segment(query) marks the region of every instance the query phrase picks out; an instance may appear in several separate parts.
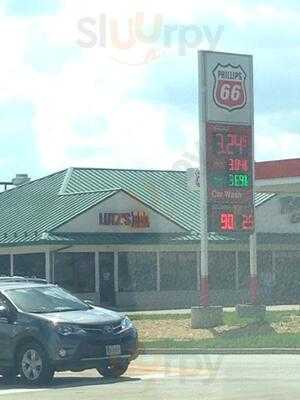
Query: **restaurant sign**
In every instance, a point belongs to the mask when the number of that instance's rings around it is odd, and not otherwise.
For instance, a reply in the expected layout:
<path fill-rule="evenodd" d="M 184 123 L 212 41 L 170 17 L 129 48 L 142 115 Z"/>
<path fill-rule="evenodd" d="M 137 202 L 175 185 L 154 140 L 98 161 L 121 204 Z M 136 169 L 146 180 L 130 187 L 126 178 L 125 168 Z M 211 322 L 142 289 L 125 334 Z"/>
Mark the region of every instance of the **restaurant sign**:
<path fill-rule="evenodd" d="M 99 225 L 114 226 L 121 226 L 135 228 L 150 228 L 150 219 L 148 214 L 144 211 L 131 211 L 129 212 L 122 212 L 110 213 L 112 212 L 99 213 L 98 220 Z"/>

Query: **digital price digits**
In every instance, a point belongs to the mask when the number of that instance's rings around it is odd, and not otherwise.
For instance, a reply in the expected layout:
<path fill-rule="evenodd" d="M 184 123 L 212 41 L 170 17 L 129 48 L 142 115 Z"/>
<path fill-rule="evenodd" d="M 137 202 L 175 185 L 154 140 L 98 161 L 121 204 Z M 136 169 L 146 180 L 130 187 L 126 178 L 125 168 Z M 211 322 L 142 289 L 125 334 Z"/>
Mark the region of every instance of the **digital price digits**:
<path fill-rule="evenodd" d="M 221 155 L 225 155 L 244 154 L 246 149 L 248 149 L 249 145 L 249 140 L 248 136 L 244 134 L 222 133 L 216 133 L 214 136 L 214 140 L 213 144 L 216 154 Z"/>
<path fill-rule="evenodd" d="M 248 188 L 249 186 L 249 176 L 244 174 L 229 174 L 229 186 L 231 187 L 244 188 Z"/>
<path fill-rule="evenodd" d="M 253 230 L 254 223 L 253 214 L 243 214 L 239 215 L 233 212 L 223 212 L 221 211 L 219 215 L 219 227 L 221 231 L 232 232 L 233 232 L 240 229 L 243 231 Z"/>
<path fill-rule="evenodd" d="M 234 171 L 238 172 L 239 171 L 248 172 L 249 170 L 249 161 L 248 159 L 230 158 L 228 161 L 228 167 L 229 171 Z"/>

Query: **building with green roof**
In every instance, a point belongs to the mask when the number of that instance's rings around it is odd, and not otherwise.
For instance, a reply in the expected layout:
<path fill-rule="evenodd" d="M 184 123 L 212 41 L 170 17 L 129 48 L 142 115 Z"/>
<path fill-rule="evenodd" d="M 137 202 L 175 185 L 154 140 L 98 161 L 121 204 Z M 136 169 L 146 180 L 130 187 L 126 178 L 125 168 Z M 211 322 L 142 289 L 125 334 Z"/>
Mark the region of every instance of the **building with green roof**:
<path fill-rule="evenodd" d="M 70 168 L 0 193 L 0 274 L 46 277 L 49 282 L 55 282 L 87 299 L 124 309 L 189 307 L 199 303 L 200 271 L 200 209 L 199 192 L 188 190 L 186 171 L 136 170 L 84 168 Z M 247 282 L 249 275 L 249 246 L 246 238 L 211 233 L 209 237 L 209 264 L 211 295 L 211 302 L 227 305 L 248 300 Z M 257 193 L 255 199 L 258 239 L 258 271 L 270 269 L 283 268 L 285 257 L 289 259 L 297 253 L 297 239 L 300 232 L 298 224 L 291 222 L 289 213 L 281 213 L 283 201 L 282 196 L 271 193 Z"/>

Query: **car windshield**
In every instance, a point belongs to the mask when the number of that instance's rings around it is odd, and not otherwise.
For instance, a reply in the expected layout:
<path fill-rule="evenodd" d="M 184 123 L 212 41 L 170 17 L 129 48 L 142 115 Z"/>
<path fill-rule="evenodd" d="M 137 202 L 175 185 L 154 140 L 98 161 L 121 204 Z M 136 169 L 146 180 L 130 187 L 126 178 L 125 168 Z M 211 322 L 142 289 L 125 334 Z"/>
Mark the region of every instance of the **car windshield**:
<path fill-rule="evenodd" d="M 59 287 L 54 287 L 45 286 L 41 287 L 34 287 L 24 288 L 10 289 L 5 292 L 6 295 L 16 307 L 25 312 L 34 313 L 50 313 L 68 311 L 88 310 L 90 307 L 74 296 Z"/>

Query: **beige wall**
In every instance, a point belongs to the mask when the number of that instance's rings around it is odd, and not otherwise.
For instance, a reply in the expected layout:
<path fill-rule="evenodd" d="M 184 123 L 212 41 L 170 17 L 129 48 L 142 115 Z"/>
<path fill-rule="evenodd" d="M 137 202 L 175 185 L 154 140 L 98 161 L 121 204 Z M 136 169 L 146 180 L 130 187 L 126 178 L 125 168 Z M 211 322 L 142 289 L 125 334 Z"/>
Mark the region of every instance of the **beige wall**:
<path fill-rule="evenodd" d="M 281 212 L 280 197 L 276 195 L 276 197 L 268 201 L 257 208 L 256 213 L 256 218 L 257 232 L 270 233 L 296 233 L 300 234 L 300 223 L 294 223 L 290 222 L 290 215 L 286 214 L 282 215 Z M 287 195 L 282 195 L 285 197 Z"/>
<path fill-rule="evenodd" d="M 123 192 L 118 192 L 118 193 L 94 207 L 90 209 L 81 215 L 57 229 L 57 232 L 73 232 L 98 233 L 102 232 L 121 233 L 173 233 L 184 232 L 184 229 L 144 205 L 135 199 Z M 98 217 L 100 212 L 104 213 L 109 212 L 129 212 L 132 211 L 144 211 L 149 215 L 150 221 L 150 228 L 139 228 L 134 229 L 130 227 L 120 226 L 107 226 L 98 224 Z"/>

